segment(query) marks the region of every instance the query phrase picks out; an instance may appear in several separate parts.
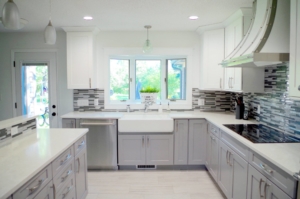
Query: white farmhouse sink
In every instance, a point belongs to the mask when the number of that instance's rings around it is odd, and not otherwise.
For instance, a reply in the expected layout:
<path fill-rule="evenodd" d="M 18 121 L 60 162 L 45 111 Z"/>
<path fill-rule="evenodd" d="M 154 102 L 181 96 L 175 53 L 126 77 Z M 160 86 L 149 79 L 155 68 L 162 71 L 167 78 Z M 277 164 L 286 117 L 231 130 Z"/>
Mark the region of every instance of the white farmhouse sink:
<path fill-rule="evenodd" d="M 118 124 L 118 131 L 121 132 L 130 132 L 134 133 L 134 132 L 138 133 L 155 132 L 161 132 L 159 133 L 166 132 L 173 132 L 174 121 L 173 120 L 169 115 L 161 114 L 149 114 L 146 113 L 142 114 L 133 114 L 125 115 L 121 118 L 119 119 Z"/>

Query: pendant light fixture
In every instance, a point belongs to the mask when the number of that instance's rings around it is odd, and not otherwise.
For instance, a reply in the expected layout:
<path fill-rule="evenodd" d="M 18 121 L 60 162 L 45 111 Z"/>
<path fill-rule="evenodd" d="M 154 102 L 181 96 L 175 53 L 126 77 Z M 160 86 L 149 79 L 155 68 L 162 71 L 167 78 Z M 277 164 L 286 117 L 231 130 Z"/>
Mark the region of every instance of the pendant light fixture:
<path fill-rule="evenodd" d="M 52 26 L 51 19 L 51 0 L 50 1 L 50 15 L 49 22 L 45 29 L 44 34 L 45 43 L 50 45 L 54 45 L 56 42 L 56 32 L 55 27 Z"/>
<path fill-rule="evenodd" d="M 143 47 L 143 53 L 150 53 L 152 50 L 152 46 L 150 41 L 148 37 L 148 30 L 152 27 L 150 25 L 147 25 L 143 27 L 147 29 L 147 39 L 144 44 Z"/>
<path fill-rule="evenodd" d="M 8 29 L 17 30 L 21 28 L 20 23 L 21 20 L 20 17 L 19 11 L 17 5 L 12 1 L 14 0 L 8 0 L 4 5 L 2 11 L 2 17 L 1 19 L 2 23 L 6 29 Z"/>

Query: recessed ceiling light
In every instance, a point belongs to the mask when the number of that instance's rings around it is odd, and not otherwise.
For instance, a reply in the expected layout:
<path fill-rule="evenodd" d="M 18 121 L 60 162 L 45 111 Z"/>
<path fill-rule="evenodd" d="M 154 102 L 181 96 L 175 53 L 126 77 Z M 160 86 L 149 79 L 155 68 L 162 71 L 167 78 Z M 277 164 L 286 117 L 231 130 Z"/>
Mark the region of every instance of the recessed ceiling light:
<path fill-rule="evenodd" d="M 190 16 L 189 19 L 194 20 L 198 19 L 198 16 Z"/>
<path fill-rule="evenodd" d="M 92 20 L 94 18 L 91 16 L 84 16 L 83 19 L 88 20 Z"/>

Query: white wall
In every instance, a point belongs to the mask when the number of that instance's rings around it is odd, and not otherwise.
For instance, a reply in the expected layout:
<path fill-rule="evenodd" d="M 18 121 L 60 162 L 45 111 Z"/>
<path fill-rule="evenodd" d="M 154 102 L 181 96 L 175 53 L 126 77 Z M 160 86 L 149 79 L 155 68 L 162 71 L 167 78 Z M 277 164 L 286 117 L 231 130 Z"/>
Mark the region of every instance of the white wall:
<path fill-rule="evenodd" d="M 150 29 L 149 34 L 149 38 L 153 47 L 153 49 L 158 48 L 193 48 L 197 56 L 194 57 L 194 62 L 192 66 L 188 65 L 189 69 L 192 70 L 193 76 L 188 78 L 192 78 L 192 88 L 199 88 L 199 58 L 200 38 L 198 33 L 194 32 L 162 32 L 164 31 L 155 32 Z M 100 32 L 98 35 L 99 59 L 99 66 L 100 70 L 99 78 L 100 76 L 99 82 L 100 88 L 104 88 L 104 79 L 101 73 L 104 67 L 107 67 L 107 63 L 103 59 L 103 50 L 106 48 L 141 48 L 142 53 L 142 47 L 146 39 L 146 31 L 137 31 L 133 32 L 127 31 L 108 31 L 106 32 Z"/>
<path fill-rule="evenodd" d="M 43 32 L 33 32 L 28 33 L 0 33 L 0 93 L 1 97 L 0 102 L 0 120 L 7 119 L 13 117 L 13 112 L 12 108 L 14 103 L 12 98 L 11 63 L 11 50 L 20 49 L 57 49 L 57 79 L 58 113 L 58 117 L 63 114 L 64 114 L 73 110 L 72 90 L 67 90 L 66 69 L 66 34 L 63 32 L 57 32 L 57 40 L 55 45 L 48 45 L 44 44 Z"/>

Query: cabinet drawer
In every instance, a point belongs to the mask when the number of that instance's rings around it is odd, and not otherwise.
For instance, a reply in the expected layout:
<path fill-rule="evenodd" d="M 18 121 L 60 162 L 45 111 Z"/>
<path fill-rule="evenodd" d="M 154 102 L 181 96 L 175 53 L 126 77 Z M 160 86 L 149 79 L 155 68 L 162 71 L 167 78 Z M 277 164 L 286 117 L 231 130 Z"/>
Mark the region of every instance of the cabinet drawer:
<path fill-rule="evenodd" d="M 55 198 L 58 199 L 75 199 L 75 179 L 73 174 L 72 177 L 68 180 L 67 180 L 65 184 L 62 188 L 62 189 L 56 192 L 57 193 Z"/>
<path fill-rule="evenodd" d="M 74 176 L 74 163 L 72 160 L 66 167 L 63 171 L 58 174 L 53 178 L 53 182 L 55 186 L 57 192 L 59 192 L 65 185 L 68 180 Z"/>
<path fill-rule="evenodd" d="M 210 123 L 209 126 L 209 131 L 213 133 L 216 137 L 220 137 L 219 136 L 220 129 L 216 126 Z"/>
<path fill-rule="evenodd" d="M 54 194 L 53 189 L 54 191 L 52 181 L 50 181 L 34 198 L 35 199 L 52 199 L 54 198 L 53 195 Z"/>
<path fill-rule="evenodd" d="M 255 153 L 251 151 L 248 153 L 250 154 L 249 161 L 250 164 L 262 173 L 270 180 L 276 185 L 280 188 L 291 197 L 294 198 L 296 194 L 295 192 L 297 183 L 296 182 L 293 178 L 293 177 L 284 172 L 280 169 L 262 157 Z"/>
<path fill-rule="evenodd" d="M 233 138 L 225 132 L 224 131 L 220 131 L 220 139 L 231 148 L 238 154 L 247 161 L 248 161 L 248 148 L 238 141 Z"/>
<path fill-rule="evenodd" d="M 55 176 L 60 172 L 67 166 L 69 162 L 73 161 L 74 155 L 74 149 L 72 145 L 70 148 L 69 148 L 64 152 L 57 158 L 52 162 L 53 176 Z"/>
<path fill-rule="evenodd" d="M 74 147 L 75 155 L 77 155 L 86 145 L 86 136 L 84 136 L 81 138 L 76 142 L 75 141 Z"/>
<path fill-rule="evenodd" d="M 51 181 L 52 177 L 52 173 L 51 164 L 44 169 L 29 181 L 17 191 L 13 194 L 13 198 L 16 199 L 22 199 L 26 198 L 27 199 L 31 199 L 35 197 L 39 191 L 43 189 L 48 182 Z"/>

